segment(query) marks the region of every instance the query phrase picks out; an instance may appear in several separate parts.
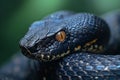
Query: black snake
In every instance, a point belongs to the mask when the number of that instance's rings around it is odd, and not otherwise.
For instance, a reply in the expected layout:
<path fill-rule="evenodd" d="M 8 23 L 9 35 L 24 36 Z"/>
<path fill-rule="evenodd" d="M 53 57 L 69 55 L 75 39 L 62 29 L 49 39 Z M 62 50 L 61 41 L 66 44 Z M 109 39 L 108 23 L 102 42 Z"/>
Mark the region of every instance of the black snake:
<path fill-rule="evenodd" d="M 15 55 L 12 60 L 11 63 L 6 64 L 6 66 L 3 66 L 1 70 L 1 79 L 6 80 L 38 80 L 105 80 L 119 80 L 120 78 L 120 57 L 119 53 L 120 37 L 119 38 L 120 30 L 120 13 L 118 12 L 117 12 L 113 15 L 111 15 L 107 17 L 101 18 L 89 13 L 76 13 L 68 11 L 60 11 L 52 14 L 44 18 L 43 20 L 34 22 L 29 29 L 25 36 L 21 39 L 20 43 L 20 47 L 23 54 L 30 58 L 27 58 L 19 54 Z"/>

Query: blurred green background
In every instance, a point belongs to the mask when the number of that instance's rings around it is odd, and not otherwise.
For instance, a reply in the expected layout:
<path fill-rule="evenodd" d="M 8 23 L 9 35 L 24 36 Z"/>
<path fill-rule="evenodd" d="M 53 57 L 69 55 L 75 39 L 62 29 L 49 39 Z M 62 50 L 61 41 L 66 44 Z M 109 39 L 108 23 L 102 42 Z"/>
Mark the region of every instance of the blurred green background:
<path fill-rule="evenodd" d="M 97 15 L 100 15 L 107 12 L 118 9 L 120 8 L 120 0 L 0 0 L 0 65 L 6 61 L 14 54 L 18 51 L 19 51 L 19 41 L 22 36 L 24 36 L 24 35 L 28 29 L 28 28 L 32 22 L 42 19 L 45 16 L 56 11 L 63 10 L 69 10 L 77 12 L 88 12 L 93 13 Z"/>

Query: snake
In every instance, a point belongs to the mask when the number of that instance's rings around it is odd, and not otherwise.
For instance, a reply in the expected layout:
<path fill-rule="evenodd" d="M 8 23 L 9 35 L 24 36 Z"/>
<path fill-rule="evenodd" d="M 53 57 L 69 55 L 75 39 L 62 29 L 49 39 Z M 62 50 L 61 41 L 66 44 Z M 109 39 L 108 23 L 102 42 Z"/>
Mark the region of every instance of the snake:
<path fill-rule="evenodd" d="M 0 79 L 5 80 L 120 80 L 120 50 L 119 52 L 120 46 L 120 12 L 118 11 L 106 14 L 101 17 L 95 15 L 91 13 L 77 13 L 70 11 L 59 11 L 51 14 L 46 17 L 45 16 L 42 20 L 36 21 L 29 27 L 28 31 L 25 35 L 20 41 L 19 43 L 21 51 L 14 55 L 11 60 L 0 69 Z"/>

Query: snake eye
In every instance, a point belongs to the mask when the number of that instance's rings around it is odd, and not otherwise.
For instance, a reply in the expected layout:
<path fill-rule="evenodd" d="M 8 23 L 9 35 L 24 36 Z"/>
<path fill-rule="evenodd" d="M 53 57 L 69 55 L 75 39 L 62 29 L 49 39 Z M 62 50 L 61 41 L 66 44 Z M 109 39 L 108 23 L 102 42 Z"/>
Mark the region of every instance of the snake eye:
<path fill-rule="evenodd" d="M 66 33 L 63 31 L 61 31 L 57 33 L 56 36 L 56 40 L 57 40 L 61 42 L 63 42 L 64 41 L 66 37 Z"/>

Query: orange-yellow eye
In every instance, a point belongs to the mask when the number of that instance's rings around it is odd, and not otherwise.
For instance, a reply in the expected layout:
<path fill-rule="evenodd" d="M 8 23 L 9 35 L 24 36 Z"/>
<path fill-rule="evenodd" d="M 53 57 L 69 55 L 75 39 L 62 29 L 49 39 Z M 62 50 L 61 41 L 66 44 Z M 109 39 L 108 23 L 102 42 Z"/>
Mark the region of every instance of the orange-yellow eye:
<path fill-rule="evenodd" d="M 64 41 L 66 37 L 66 33 L 63 31 L 61 31 L 57 33 L 56 36 L 56 40 L 57 40 L 61 42 L 63 42 Z"/>

